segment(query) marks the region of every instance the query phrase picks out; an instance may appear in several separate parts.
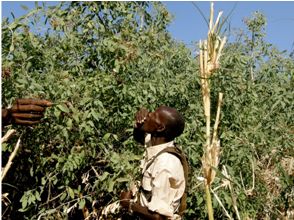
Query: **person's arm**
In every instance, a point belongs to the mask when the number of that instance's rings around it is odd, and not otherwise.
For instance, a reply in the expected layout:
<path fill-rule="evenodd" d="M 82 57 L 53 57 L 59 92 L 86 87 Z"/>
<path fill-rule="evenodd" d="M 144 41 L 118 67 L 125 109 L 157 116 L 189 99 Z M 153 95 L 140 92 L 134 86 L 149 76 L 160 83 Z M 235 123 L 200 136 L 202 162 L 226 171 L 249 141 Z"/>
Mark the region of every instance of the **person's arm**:
<path fill-rule="evenodd" d="M 167 219 L 167 217 L 155 212 L 150 211 L 147 207 L 142 207 L 140 204 L 132 202 L 131 197 L 131 192 L 129 191 L 127 192 L 122 192 L 120 197 L 121 201 L 120 203 L 122 207 L 132 213 L 136 216 L 138 216 L 145 220 L 163 220 Z"/>
<path fill-rule="evenodd" d="M 13 105 L 12 108 L 8 109 L 2 109 L 2 127 L 12 123 L 14 124 L 21 125 L 34 125 L 40 123 L 41 118 L 44 116 L 44 113 L 47 107 L 49 107 L 53 104 L 51 102 L 46 100 L 32 99 L 17 99 Z"/>
<path fill-rule="evenodd" d="M 145 131 L 143 129 L 144 122 L 148 114 L 149 113 L 147 109 L 143 108 L 142 108 L 136 113 L 135 118 L 135 123 L 133 132 L 133 136 L 136 141 L 142 144 L 144 144 L 145 140 Z"/>
<path fill-rule="evenodd" d="M 131 206 L 130 204 L 129 208 L 135 215 L 147 220 L 163 220 L 167 219 L 167 217 L 155 212 L 150 211 L 149 209 L 140 205 L 136 203 L 131 203 Z"/>
<path fill-rule="evenodd" d="M 9 110 L 10 109 L 4 109 L 6 108 L 2 109 L 2 127 L 3 127 L 10 124 L 11 122 L 11 114 Z"/>

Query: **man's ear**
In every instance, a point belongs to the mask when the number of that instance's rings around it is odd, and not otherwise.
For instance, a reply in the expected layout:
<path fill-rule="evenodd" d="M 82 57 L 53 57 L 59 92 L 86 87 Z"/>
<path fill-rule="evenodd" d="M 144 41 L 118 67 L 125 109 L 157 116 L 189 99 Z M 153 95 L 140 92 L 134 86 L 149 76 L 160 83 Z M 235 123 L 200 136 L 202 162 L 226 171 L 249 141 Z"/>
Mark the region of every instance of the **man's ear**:
<path fill-rule="evenodd" d="M 164 124 L 159 124 L 157 129 L 157 133 L 158 131 L 159 133 L 164 131 L 166 127 L 165 126 Z"/>

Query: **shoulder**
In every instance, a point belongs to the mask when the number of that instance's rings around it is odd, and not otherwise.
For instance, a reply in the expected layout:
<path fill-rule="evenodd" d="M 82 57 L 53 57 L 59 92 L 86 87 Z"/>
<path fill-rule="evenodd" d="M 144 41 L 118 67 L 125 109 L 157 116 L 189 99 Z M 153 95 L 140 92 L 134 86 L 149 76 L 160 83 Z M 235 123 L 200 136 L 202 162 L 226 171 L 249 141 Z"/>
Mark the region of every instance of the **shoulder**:
<path fill-rule="evenodd" d="M 179 166 L 181 167 L 182 165 L 180 160 L 177 156 L 173 154 L 168 152 L 164 152 L 156 158 L 155 162 L 155 166 L 160 166 L 166 168 L 164 169 L 172 170 L 176 168 L 176 170 Z"/>

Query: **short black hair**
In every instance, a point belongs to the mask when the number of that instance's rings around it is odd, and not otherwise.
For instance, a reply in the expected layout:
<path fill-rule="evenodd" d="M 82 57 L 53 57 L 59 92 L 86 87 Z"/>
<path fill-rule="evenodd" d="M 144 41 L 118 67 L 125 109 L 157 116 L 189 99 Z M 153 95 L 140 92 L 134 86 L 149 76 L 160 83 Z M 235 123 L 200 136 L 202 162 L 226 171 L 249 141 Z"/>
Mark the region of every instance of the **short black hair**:
<path fill-rule="evenodd" d="M 163 131 L 163 135 L 166 139 L 167 141 L 171 141 L 175 138 L 179 136 L 183 133 L 185 125 L 185 122 L 183 116 L 174 108 L 169 107 L 165 106 L 161 106 L 160 108 L 164 113 L 168 120 L 165 126 L 165 130 Z"/>

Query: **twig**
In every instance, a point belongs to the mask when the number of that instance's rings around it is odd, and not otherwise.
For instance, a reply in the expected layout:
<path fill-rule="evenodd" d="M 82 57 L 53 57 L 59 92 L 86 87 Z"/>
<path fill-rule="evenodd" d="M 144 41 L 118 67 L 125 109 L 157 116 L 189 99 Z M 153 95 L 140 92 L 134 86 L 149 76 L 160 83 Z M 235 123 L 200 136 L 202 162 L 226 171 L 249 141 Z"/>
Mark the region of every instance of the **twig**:
<path fill-rule="evenodd" d="M 242 186 L 245 193 L 246 193 L 246 189 L 245 188 L 243 179 L 241 171 L 240 172 L 240 177 Z"/>
<path fill-rule="evenodd" d="M 243 188 L 246 195 L 251 195 L 253 191 L 255 188 L 255 175 L 254 168 L 254 164 L 253 160 L 251 160 L 252 164 L 252 188 L 247 190 L 244 185 L 242 174 L 240 171 L 240 173 L 241 183 Z"/>
<path fill-rule="evenodd" d="M 99 179 L 99 174 L 92 165 L 91 167 L 94 172 L 97 178 L 98 177 Z"/>
<path fill-rule="evenodd" d="M 230 184 L 228 184 L 231 195 L 232 200 L 232 204 L 237 216 L 237 219 L 240 220 L 241 220 L 239 212 L 237 207 L 237 203 L 236 198 L 234 194 L 233 189 L 231 182 L 228 183 Z M 227 171 L 225 166 L 223 166 L 224 170 L 224 175 L 229 178 L 229 175 Z"/>
<path fill-rule="evenodd" d="M 1 182 L 2 182 L 6 175 L 12 164 L 12 162 L 18 151 L 20 147 L 20 143 L 22 135 L 21 135 L 18 140 L 14 150 L 9 157 L 9 159 L 3 170 L 3 171 L 1 175 Z"/>
<path fill-rule="evenodd" d="M 1 138 L 1 144 L 7 141 L 16 131 L 15 129 L 12 129 L 8 130 L 6 134 Z"/>
<path fill-rule="evenodd" d="M 253 160 L 251 160 L 252 164 L 252 188 L 250 189 L 251 193 L 254 189 L 255 187 L 255 175 L 254 168 L 254 164 Z"/>
<path fill-rule="evenodd" d="M 233 220 L 233 219 L 229 214 L 225 208 L 221 201 L 217 195 L 214 191 L 213 189 L 212 192 L 214 195 L 216 199 L 224 211 L 227 217 L 231 220 Z"/>
<path fill-rule="evenodd" d="M 51 214 L 58 211 L 61 208 L 66 205 L 72 203 L 70 202 L 74 202 L 87 197 L 88 196 L 90 196 L 90 194 L 86 195 L 85 195 L 79 198 L 74 199 L 67 202 L 61 204 L 55 208 L 44 212 L 45 213 L 40 214 L 37 220 L 39 220 L 44 216 L 50 214 Z M 77 202 L 73 204 L 73 206 L 77 204 Z M 71 206 L 70 208 L 72 208 Z"/>
<path fill-rule="evenodd" d="M 59 194 L 48 201 L 47 201 L 44 203 L 39 206 L 41 207 L 48 204 L 49 203 L 57 199 L 62 196 L 63 192 Z"/>

